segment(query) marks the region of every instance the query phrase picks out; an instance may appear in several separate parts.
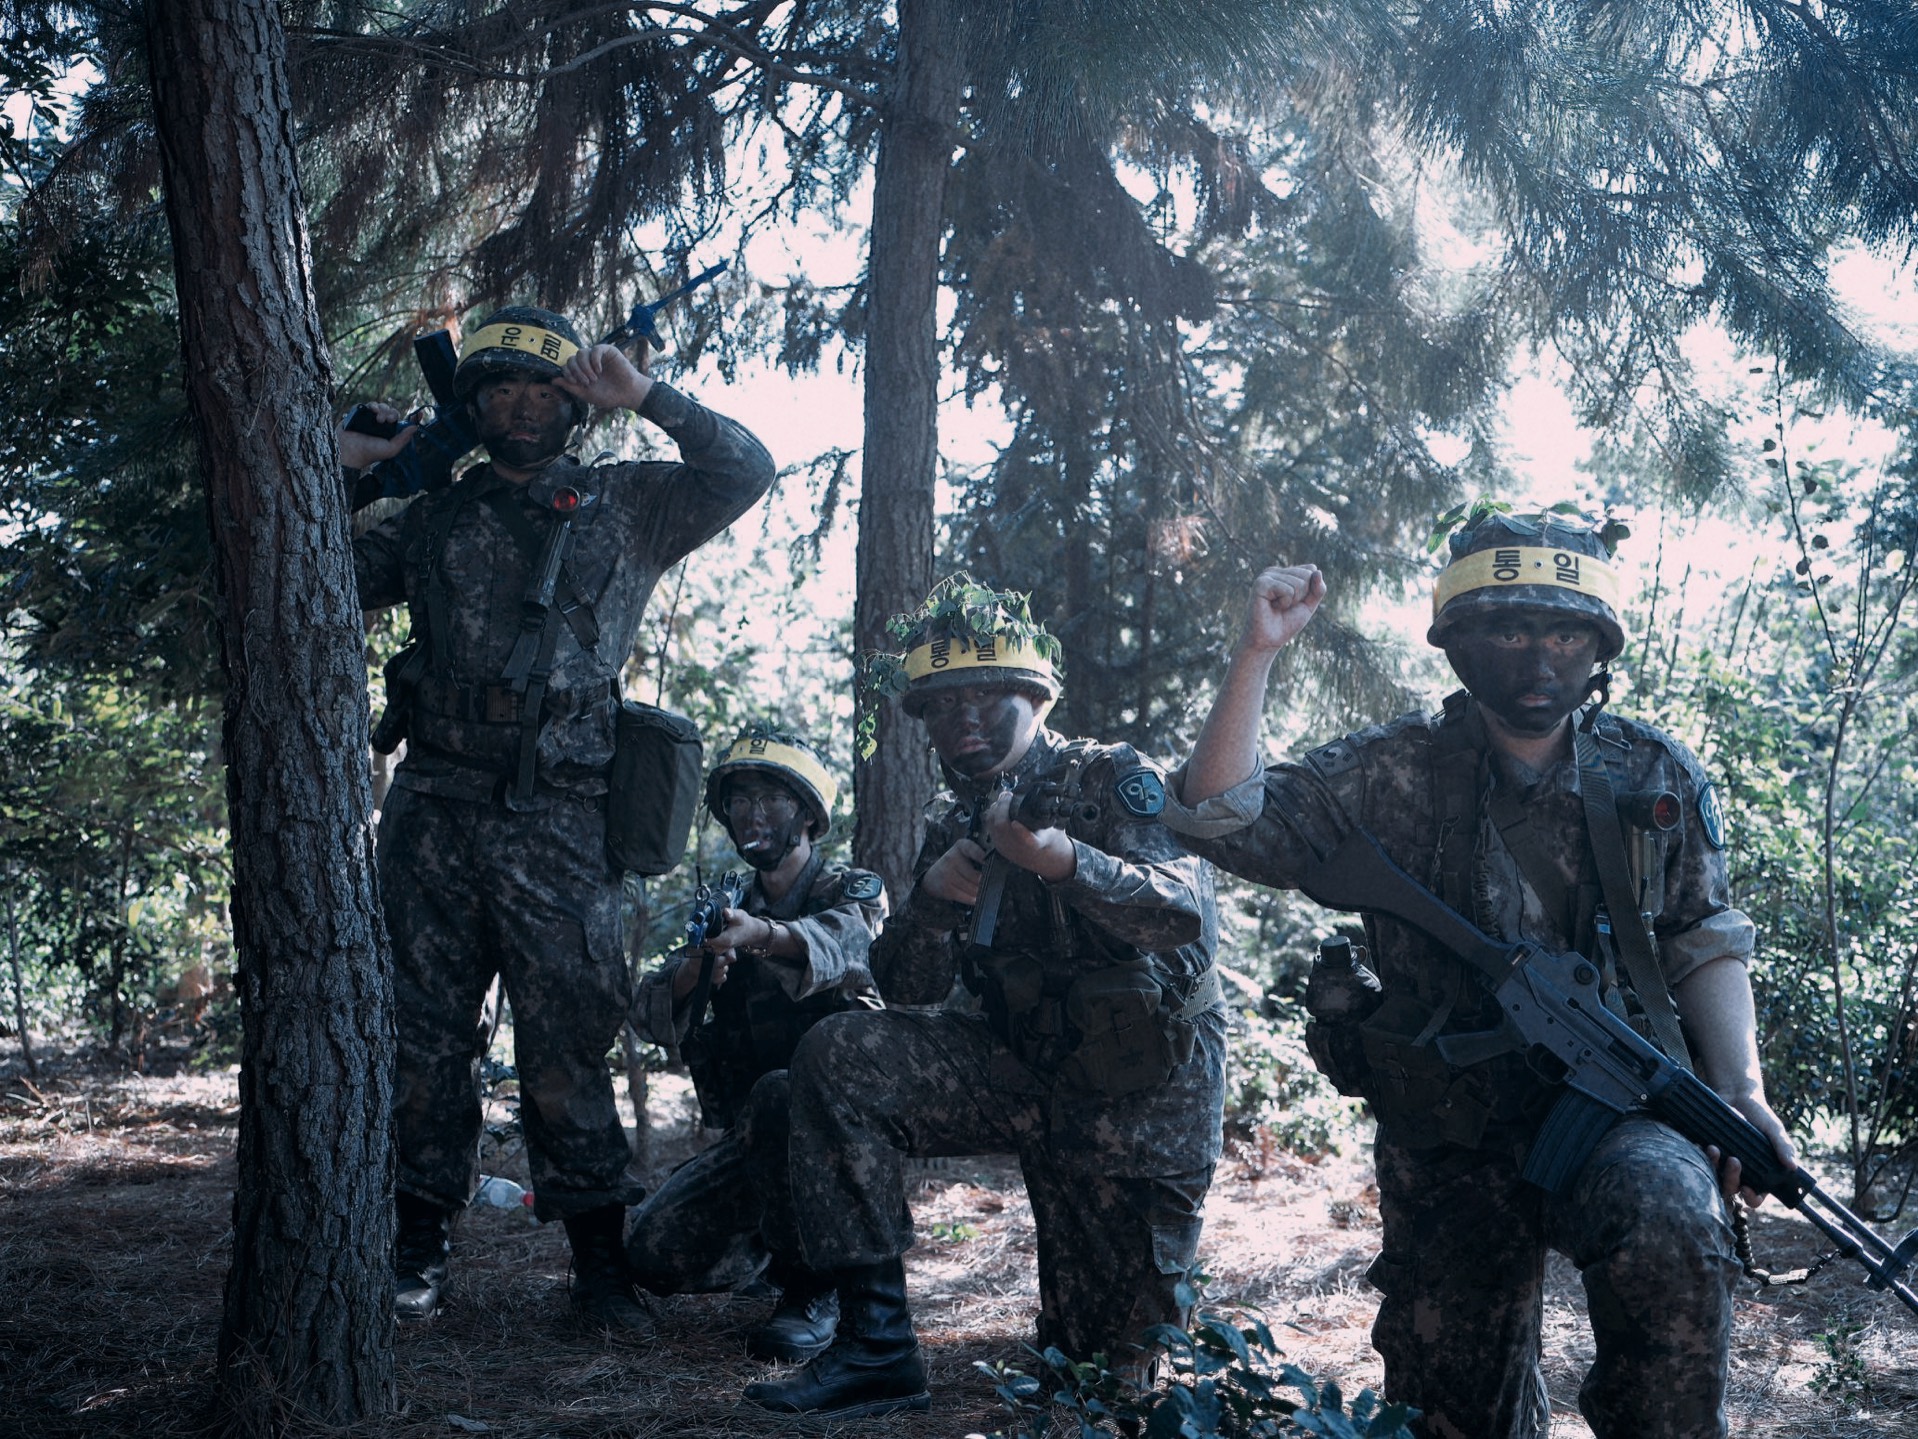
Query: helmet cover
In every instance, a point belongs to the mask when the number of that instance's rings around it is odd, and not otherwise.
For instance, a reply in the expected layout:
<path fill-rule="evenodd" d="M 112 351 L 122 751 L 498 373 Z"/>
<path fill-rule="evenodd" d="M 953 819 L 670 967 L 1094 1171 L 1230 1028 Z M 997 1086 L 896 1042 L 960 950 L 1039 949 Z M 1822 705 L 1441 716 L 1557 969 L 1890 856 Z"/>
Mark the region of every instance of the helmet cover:
<path fill-rule="evenodd" d="M 895 616 L 888 628 L 905 646 L 904 654 L 880 656 L 872 671 L 880 688 L 902 695 L 905 712 L 917 718 L 930 695 L 952 688 L 1014 689 L 1028 694 L 1043 715 L 1061 695 L 1062 649 L 1057 639 L 1031 618 L 1028 594 L 993 590 L 960 573 L 941 582 L 913 614 Z"/>
<path fill-rule="evenodd" d="M 838 787 L 816 750 L 807 740 L 763 722 L 744 727 L 709 773 L 705 794 L 707 810 L 722 827 L 730 828 L 725 811 L 729 779 L 745 773 L 763 773 L 774 778 L 794 792 L 815 823 L 814 842 L 823 841 L 830 832 Z"/>
<path fill-rule="evenodd" d="M 1622 587 L 1604 533 L 1548 515 L 1490 513 L 1450 535 L 1450 561 L 1438 575 L 1433 596 L 1434 618 L 1426 636 L 1429 645 L 1447 647 L 1461 622 L 1508 610 L 1554 610 L 1578 616 L 1600 632 L 1599 662 L 1609 661 L 1623 650 L 1625 637 L 1617 612 Z"/>
<path fill-rule="evenodd" d="M 458 398 L 470 401 L 483 381 L 505 375 L 548 381 L 557 377 L 569 360 L 583 348 L 577 329 L 562 315 L 534 306 L 509 306 L 492 312 L 465 338 L 453 381 Z M 583 401 L 570 395 L 575 424 L 583 422 L 591 408 Z"/>

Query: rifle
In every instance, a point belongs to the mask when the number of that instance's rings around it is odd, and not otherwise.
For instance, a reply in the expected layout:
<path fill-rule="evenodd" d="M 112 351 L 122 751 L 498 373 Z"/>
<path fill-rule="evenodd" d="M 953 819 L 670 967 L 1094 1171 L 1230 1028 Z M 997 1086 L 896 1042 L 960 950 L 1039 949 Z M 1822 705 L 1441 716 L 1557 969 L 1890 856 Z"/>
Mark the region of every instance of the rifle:
<path fill-rule="evenodd" d="M 998 919 L 1007 881 L 1014 867 L 992 846 L 984 832 L 984 815 L 996 800 L 996 794 L 975 807 L 966 836 L 988 849 L 981 868 L 980 884 L 967 928 L 966 959 L 976 962 L 993 951 Z M 1059 826 L 1080 796 L 1083 757 L 1073 752 L 1061 770 L 1045 780 L 1014 790 L 1012 817 L 1032 831 Z M 1012 788 L 1011 782 L 1002 777 L 1002 788 Z"/>
<path fill-rule="evenodd" d="M 368 468 L 353 485 L 349 507 L 356 510 L 378 498 L 403 497 L 446 486 L 451 480 L 453 466 L 480 443 L 477 427 L 470 410 L 457 396 L 454 380 L 458 359 L 449 332 L 443 329 L 415 339 L 415 354 L 434 400 L 434 416 L 405 450 Z M 730 263 L 721 261 L 653 302 L 635 304 L 625 321 L 597 342 L 625 348 L 636 338 L 643 337 L 657 350 L 665 348 L 655 318 L 666 306 L 726 271 Z M 398 423 L 380 421 L 367 404 L 356 405 L 343 422 L 348 430 L 390 439 L 414 419 Z"/>
<path fill-rule="evenodd" d="M 1503 1027 L 1517 1034 L 1533 1072 L 1564 1088 L 1527 1154 L 1524 1179 L 1552 1193 L 1564 1193 L 1604 1133 L 1625 1113 L 1650 1112 L 1693 1142 L 1740 1161 L 1745 1185 L 1778 1197 L 1819 1229 L 1843 1256 L 1864 1266 L 1869 1288 L 1889 1292 L 1918 1314 L 1918 1294 L 1903 1278 L 1918 1253 L 1918 1228 L 1893 1246 L 1822 1188 L 1806 1170 L 1783 1165 L 1769 1140 L 1718 1095 L 1603 1005 L 1597 967 L 1581 955 L 1551 952 L 1526 941 L 1507 943 L 1491 938 L 1395 864 L 1369 832 L 1354 828 L 1331 853 L 1308 867 L 1299 888 L 1327 908 L 1387 914 L 1413 926 L 1464 961 L 1501 1004 Z M 1436 1042 L 1447 1063 L 1468 1064 L 1485 1053 L 1482 1035 L 1442 1037 Z"/>
<path fill-rule="evenodd" d="M 723 929 L 723 911 L 743 906 L 749 882 L 742 871 L 726 871 L 716 886 L 698 883 L 687 927 L 687 946 L 693 949 L 701 949 L 710 937 Z M 708 950 L 701 955 L 701 969 L 692 1000 L 691 1026 L 695 1028 L 702 1022 L 711 992 L 715 955 Z"/>

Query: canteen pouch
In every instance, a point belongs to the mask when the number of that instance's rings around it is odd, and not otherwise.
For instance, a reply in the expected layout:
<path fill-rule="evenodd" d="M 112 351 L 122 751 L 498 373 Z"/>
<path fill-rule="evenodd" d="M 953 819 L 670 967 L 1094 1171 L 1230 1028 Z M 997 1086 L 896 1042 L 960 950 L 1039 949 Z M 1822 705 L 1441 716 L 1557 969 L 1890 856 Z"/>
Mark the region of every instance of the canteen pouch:
<path fill-rule="evenodd" d="M 609 774 L 606 835 L 609 860 L 618 868 L 644 876 L 664 875 L 681 861 L 703 789 L 703 747 L 697 727 L 689 719 L 659 708 L 627 700 L 620 705 L 616 721 L 614 757 Z"/>
<path fill-rule="evenodd" d="M 1111 965 L 1090 970 L 1073 981 L 1064 998 L 1066 1019 L 1076 1041 L 1060 1069 L 1061 1077 L 1077 1087 L 1114 1098 L 1162 1085 L 1192 1053 L 1197 1033 L 1189 1022 L 1168 1022 L 1163 986 L 1145 966 Z"/>

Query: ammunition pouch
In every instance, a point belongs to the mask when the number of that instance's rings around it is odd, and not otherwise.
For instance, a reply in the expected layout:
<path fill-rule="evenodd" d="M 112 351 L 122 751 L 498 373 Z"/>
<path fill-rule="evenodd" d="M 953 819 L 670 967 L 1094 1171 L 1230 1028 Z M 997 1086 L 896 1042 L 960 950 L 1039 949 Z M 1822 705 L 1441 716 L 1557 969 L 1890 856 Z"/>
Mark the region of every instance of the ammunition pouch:
<path fill-rule="evenodd" d="M 697 727 L 688 719 L 659 708 L 630 701 L 622 701 L 615 725 L 615 751 L 608 779 L 606 840 L 609 859 L 618 868 L 646 876 L 663 875 L 680 863 L 703 790 L 703 748 Z"/>
<path fill-rule="evenodd" d="M 408 735 L 417 684 L 426 667 L 427 651 L 421 639 L 413 639 L 403 646 L 387 661 L 382 671 L 386 703 L 372 733 L 370 743 L 373 750 L 384 755 L 391 755 Z"/>
<path fill-rule="evenodd" d="M 1216 972 L 1206 971 L 1183 1002 L 1146 961 L 1098 966 L 1075 977 L 1062 993 L 1048 993 L 1043 965 L 1033 956 L 1012 952 L 975 957 L 967 966 L 966 983 L 980 997 L 989 1027 L 1023 1063 L 1076 1089 L 1114 1099 L 1163 1085 L 1195 1052 L 1198 1016 L 1220 1005 L 1222 993 Z"/>

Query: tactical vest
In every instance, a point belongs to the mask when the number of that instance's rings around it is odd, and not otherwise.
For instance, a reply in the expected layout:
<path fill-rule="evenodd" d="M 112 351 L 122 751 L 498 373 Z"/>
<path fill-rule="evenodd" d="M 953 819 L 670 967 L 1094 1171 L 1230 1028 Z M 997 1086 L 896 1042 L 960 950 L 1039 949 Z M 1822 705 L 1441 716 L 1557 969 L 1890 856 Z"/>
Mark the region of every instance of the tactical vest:
<path fill-rule="evenodd" d="M 412 634 L 385 668 L 388 706 L 374 732 L 374 748 L 389 754 L 404 737 L 464 766 L 493 776 L 522 803 L 534 794 L 538 739 L 546 725 L 618 702 L 616 679 L 569 692 L 548 692 L 560 622 L 568 626 L 582 651 L 596 654 L 600 631 L 591 604 L 577 591 L 569 567 L 574 538 L 598 516 L 598 495 L 586 495 L 574 514 L 529 516 L 512 487 L 487 489 L 492 474 L 483 468 L 425 499 L 421 533 L 407 553 Z M 442 564 L 445 547 L 467 504 L 475 499 L 487 505 L 512 538 L 532 576 L 522 606 L 521 633 L 496 683 L 469 685 L 453 678 L 451 654 L 452 596 Z"/>
<path fill-rule="evenodd" d="M 1524 808 L 1507 788 L 1491 786 L 1489 742 L 1465 691 L 1449 696 L 1426 751 L 1431 812 L 1436 822 L 1430 885 L 1448 905 L 1483 927 L 1493 929 L 1475 866 L 1482 822 L 1494 823 L 1529 888 L 1577 950 L 1601 965 L 1608 1000 L 1621 995 L 1621 957 L 1641 1012 L 1625 1016 L 1682 1064 L 1688 1061 L 1673 1012 L 1665 1025 L 1654 1017 L 1672 1004 L 1656 962 L 1650 928 L 1634 898 L 1623 920 L 1609 920 L 1606 898 L 1618 892 L 1617 867 L 1627 862 L 1613 800 L 1623 781 L 1604 750 L 1627 748 L 1615 722 L 1603 715 L 1576 741 L 1586 820 L 1582 861 L 1576 881 L 1570 885 L 1531 832 Z M 1374 953 L 1411 947 L 1431 955 L 1412 975 L 1394 974 L 1377 1006 L 1360 1020 L 1308 1022 L 1307 1043 L 1320 1067 L 1341 1092 L 1366 1097 L 1380 1121 L 1400 1131 L 1467 1147 L 1477 1146 L 1491 1128 L 1527 1136 L 1542 1120 L 1557 1092 L 1530 1071 L 1492 997 L 1463 964 L 1388 917 L 1365 914 L 1362 921 Z M 1349 737 L 1306 753 L 1303 760 L 1327 785 L 1355 825 L 1363 809 L 1354 788 L 1361 762 L 1358 745 Z"/>
<path fill-rule="evenodd" d="M 1129 947 L 1076 961 L 1085 938 L 1059 894 L 1046 887 L 1046 932 L 1008 936 L 999 928 L 989 949 L 968 944 L 961 954 L 960 980 L 979 1000 L 989 1029 L 1024 1064 L 1075 1089 L 1115 1098 L 1160 1086 L 1194 1055 L 1198 1016 L 1223 1004 L 1222 986 L 1214 968 L 1183 985 L 1165 972 L 1152 956 Z M 1059 750 L 1058 761 L 1075 775 L 1098 746 L 1080 738 Z M 1063 828 L 1073 837 L 1084 816 L 1076 798 L 1065 808 Z"/>

